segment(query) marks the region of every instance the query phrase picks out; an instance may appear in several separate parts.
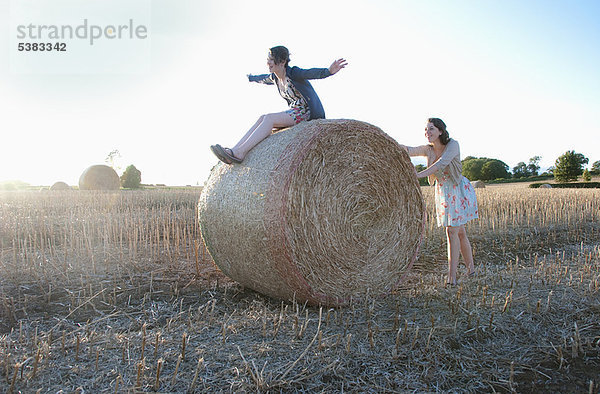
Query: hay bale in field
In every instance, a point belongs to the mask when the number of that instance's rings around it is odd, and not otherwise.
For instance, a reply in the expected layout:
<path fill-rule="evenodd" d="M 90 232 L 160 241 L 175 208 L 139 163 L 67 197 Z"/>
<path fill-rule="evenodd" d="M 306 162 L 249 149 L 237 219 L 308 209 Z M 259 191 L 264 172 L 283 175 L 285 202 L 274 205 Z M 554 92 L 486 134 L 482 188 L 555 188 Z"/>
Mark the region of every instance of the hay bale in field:
<path fill-rule="evenodd" d="M 120 189 L 120 180 L 118 175 L 114 169 L 105 165 L 93 165 L 85 170 L 79 178 L 79 190 L 116 190 Z"/>
<path fill-rule="evenodd" d="M 59 182 L 55 182 L 50 188 L 51 191 L 61 191 L 72 190 L 72 189 L 67 183 L 60 181 Z"/>
<path fill-rule="evenodd" d="M 539 186 L 539 188 L 544 189 L 550 189 L 553 187 L 549 184 L 543 184 Z"/>
<path fill-rule="evenodd" d="M 353 297 L 388 294 L 400 283 L 414 261 L 422 239 L 425 207 L 415 170 L 408 156 L 395 141 L 375 126 L 355 120 L 315 120 L 302 123 L 270 136 L 251 151 L 242 164 L 228 165 L 220 163 L 214 167 L 203 189 L 199 202 L 199 221 L 204 242 L 215 262 L 225 274 L 247 287 L 276 298 L 319 304 L 337 305 L 346 303 Z"/>
<path fill-rule="evenodd" d="M 484 182 L 479 180 L 471 182 L 471 185 L 475 188 L 484 188 L 486 187 Z"/>

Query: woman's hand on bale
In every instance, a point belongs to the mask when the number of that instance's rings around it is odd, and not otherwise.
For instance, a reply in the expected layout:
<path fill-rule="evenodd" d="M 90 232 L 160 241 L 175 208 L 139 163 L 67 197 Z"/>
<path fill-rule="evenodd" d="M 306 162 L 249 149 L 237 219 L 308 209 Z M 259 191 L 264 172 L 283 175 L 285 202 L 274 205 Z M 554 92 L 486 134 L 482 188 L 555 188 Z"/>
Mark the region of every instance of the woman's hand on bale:
<path fill-rule="evenodd" d="M 348 64 L 346 60 L 342 58 L 341 58 L 334 61 L 329 68 L 331 75 L 335 74 L 343 68 Z"/>

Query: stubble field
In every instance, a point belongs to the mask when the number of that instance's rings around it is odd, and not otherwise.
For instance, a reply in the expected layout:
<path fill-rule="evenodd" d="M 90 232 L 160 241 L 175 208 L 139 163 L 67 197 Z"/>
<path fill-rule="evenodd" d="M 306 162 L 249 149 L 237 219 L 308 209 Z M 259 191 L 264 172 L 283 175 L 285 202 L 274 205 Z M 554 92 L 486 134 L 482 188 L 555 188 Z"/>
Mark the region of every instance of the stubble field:
<path fill-rule="evenodd" d="M 322 308 L 272 300 L 241 287 L 220 274 L 201 243 L 195 211 L 200 189 L 129 191 L 114 193 L 57 192 L 0 192 L 0 392 L 206 392 L 210 391 L 331 392 L 355 391 L 386 392 L 424 391 L 487 392 L 599 392 L 600 377 L 600 190 L 536 190 L 506 185 L 477 190 L 481 218 L 466 227 L 474 248 L 477 276 L 467 280 L 464 265 L 459 268 L 459 286 L 445 289 L 446 251 L 444 232 L 428 220 L 419 258 L 402 288 L 385 298 L 357 300 L 346 308 Z M 423 188 L 428 210 L 434 212 L 432 189 Z"/>

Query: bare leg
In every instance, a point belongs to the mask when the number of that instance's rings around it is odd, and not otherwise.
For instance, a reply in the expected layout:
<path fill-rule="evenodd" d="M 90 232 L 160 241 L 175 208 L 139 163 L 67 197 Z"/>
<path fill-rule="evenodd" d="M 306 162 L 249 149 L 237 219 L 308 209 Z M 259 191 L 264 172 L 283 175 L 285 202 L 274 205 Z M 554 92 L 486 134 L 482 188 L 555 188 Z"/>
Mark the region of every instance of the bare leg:
<path fill-rule="evenodd" d="M 463 258 L 464 262 L 467 267 L 467 274 L 470 275 L 474 273 L 475 271 L 471 244 L 467 236 L 465 227 L 464 225 L 459 228 L 458 236 L 460 240 L 460 251 Z"/>
<path fill-rule="evenodd" d="M 294 125 L 295 123 L 291 116 L 285 112 L 262 115 L 255 124 L 237 144 L 231 149 L 235 157 L 243 160 L 248 152 L 271 134 L 274 128 L 288 127 Z"/>
<path fill-rule="evenodd" d="M 261 115 L 255 123 L 239 141 L 236 145 L 236 146 L 241 144 L 247 140 L 254 132 L 257 127 L 263 122 L 264 118 L 267 115 Z"/>
<path fill-rule="evenodd" d="M 448 275 L 447 282 L 451 284 L 456 284 L 456 276 L 460 252 L 459 228 L 455 227 L 447 226 L 446 229 L 447 240 L 448 258 Z"/>

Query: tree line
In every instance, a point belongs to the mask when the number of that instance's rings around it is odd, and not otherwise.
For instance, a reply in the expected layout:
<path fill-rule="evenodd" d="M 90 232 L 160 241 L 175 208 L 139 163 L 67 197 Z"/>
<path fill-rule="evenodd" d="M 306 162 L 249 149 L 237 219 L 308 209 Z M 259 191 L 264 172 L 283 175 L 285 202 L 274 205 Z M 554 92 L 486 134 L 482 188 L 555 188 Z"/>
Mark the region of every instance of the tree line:
<path fill-rule="evenodd" d="M 528 163 L 520 162 L 515 166 L 511 170 L 507 164 L 500 160 L 482 157 L 478 158 L 477 157 L 469 156 L 462 160 L 463 175 L 471 181 L 477 180 L 488 181 L 502 179 L 518 179 L 534 177 L 542 175 L 553 176 L 558 182 L 566 182 L 577 180 L 578 176 L 583 175 L 584 180 L 589 181 L 592 175 L 596 175 L 600 174 L 600 160 L 593 163 L 590 170 L 584 168 L 590 161 L 583 154 L 572 151 L 567 151 L 556 159 L 555 164 L 542 174 L 539 173 L 540 168 L 539 164 L 541 157 L 536 155 L 529 159 Z"/>

